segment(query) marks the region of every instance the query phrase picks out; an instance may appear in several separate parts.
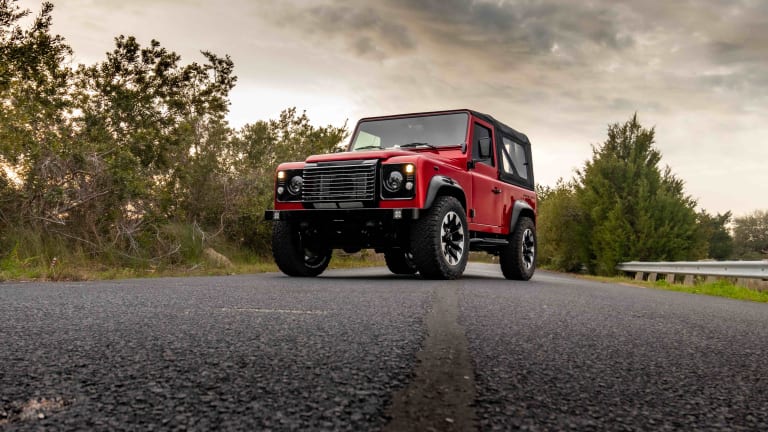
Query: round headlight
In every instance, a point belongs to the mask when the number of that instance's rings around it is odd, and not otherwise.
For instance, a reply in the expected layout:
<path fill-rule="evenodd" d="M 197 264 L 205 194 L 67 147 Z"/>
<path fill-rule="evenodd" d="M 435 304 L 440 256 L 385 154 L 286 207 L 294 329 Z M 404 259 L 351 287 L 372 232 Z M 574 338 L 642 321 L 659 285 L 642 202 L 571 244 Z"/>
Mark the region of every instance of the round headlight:
<path fill-rule="evenodd" d="M 387 191 L 392 192 L 396 192 L 400 191 L 403 185 L 404 176 L 398 171 L 391 171 L 388 176 L 384 183 L 384 187 Z"/>
<path fill-rule="evenodd" d="M 303 178 L 300 176 L 295 176 L 290 179 L 287 187 L 290 194 L 295 195 L 299 195 L 303 186 Z"/>

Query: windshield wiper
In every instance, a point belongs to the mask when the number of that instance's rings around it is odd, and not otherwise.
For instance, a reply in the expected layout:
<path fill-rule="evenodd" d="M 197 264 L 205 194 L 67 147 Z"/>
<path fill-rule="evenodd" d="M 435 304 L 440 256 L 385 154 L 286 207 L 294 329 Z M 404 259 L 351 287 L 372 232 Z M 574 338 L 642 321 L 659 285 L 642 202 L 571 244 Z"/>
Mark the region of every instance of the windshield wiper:
<path fill-rule="evenodd" d="M 428 143 L 424 142 L 413 142 L 411 143 L 403 144 L 398 147 L 403 148 L 411 148 L 421 146 L 425 146 L 434 149 L 438 148 L 437 147 Z"/>
<path fill-rule="evenodd" d="M 360 147 L 353 149 L 355 151 L 369 149 L 381 149 L 381 147 L 379 146 L 374 145 L 371 145 L 367 146 Z"/>

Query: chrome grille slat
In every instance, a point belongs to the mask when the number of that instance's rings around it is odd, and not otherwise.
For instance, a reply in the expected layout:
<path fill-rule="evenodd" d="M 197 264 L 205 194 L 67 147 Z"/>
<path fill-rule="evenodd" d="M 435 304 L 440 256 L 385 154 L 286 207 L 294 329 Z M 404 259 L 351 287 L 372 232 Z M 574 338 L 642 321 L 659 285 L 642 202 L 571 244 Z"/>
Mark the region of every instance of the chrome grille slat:
<path fill-rule="evenodd" d="M 305 179 L 307 178 L 314 179 L 318 179 L 324 176 L 330 175 L 339 180 L 357 181 L 362 178 L 366 178 L 368 173 L 362 172 L 352 175 L 336 175 L 332 173 L 327 173 L 320 176 L 313 176 L 315 175 L 308 176 L 304 175 Z"/>
<path fill-rule="evenodd" d="M 330 191 L 338 191 L 343 192 L 348 190 L 350 186 L 349 185 L 346 185 L 342 186 L 338 186 L 319 189 L 305 189 L 308 193 L 321 194 Z"/>
<path fill-rule="evenodd" d="M 341 185 L 353 182 L 353 180 L 345 181 L 347 180 L 343 180 L 333 179 L 335 180 L 329 187 L 333 188 L 336 187 L 341 186 Z M 374 184 L 374 182 L 369 180 L 364 180 L 366 181 L 356 181 L 353 183 L 360 184 L 360 183 L 367 184 Z M 308 186 L 304 186 L 304 189 L 312 189 L 317 187 L 321 185 L 319 184 L 315 184 Z M 322 183 L 322 180 L 319 182 Z"/>
<path fill-rule="evenodd" d="M 326 168 L 314 168 L 313 170 L 313 174 L 322 174 L 328 172 L 333 173 L 337 172 L 334 170 Z M 368 172 L 368 169 L 349 169 L 345 171 L 345 173 L 350 174 L 357 173 Z"/>
<path fill-rule="evenodd" d="M 303 174 L 304 182 L 302 197 L 304 201 L 316 202 L 331 201 L 335 202 L 350 201 L 369 201 L 375 199 L 376 174 L 377 164 L 373 161 L 362 161 L 358 163 L 341 165 L 305 166 Z"/>

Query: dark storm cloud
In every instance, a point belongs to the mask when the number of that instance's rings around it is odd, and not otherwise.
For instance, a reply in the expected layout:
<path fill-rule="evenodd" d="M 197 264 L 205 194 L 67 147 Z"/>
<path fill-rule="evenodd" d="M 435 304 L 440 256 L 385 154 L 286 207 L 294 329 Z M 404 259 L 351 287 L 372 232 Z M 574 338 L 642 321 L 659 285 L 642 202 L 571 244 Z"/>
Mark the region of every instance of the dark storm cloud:
<path fill-rule="evenodd" d="M 768 66 L 768 2 L 760 0 L 709 0 L 705 1 L 659 2 L 627 2 L 626 7 L 631 11 L 637 30 L 661 40 L 654 48 L 660 51 L 673 45 L 681 45 L 686 49 L 676 54 L 687 60 L 690 66 L 719 68 L 728 67 L 733 68 L 733 75 L 740 75 L 743 68 L 744 77 L 735 79 L 751 79 L 754 75 L 750 71 L 755 64 Z"/>
<path fill-rule="evenodd" d="M 585 44 L 592 44 L 613 49 L 620 49 L 631 45 L 632 39 L 623 30 L 612 7 L 591 3 L 564 1 L 532 1 L 500 2 L 461 0 L 442 1 L 432 0 L 413 2 L 402 0 L 389 0 L 393 4 L 398 5 L 405 14 L 421 18 L 422 22 L 434 22 L 443 23 L 441 35 L 446 43 L 473 39 L 480 46 L 485 43 L 485 49 L 494 49 L 493 44 L 507 44 L 531 53 L 550 53 L 555 46 L 576 48 Z"/>
<path fill-rule="evenodd" d="M 342 42 L 346 49 L 359 56 L 381 58 L 408 55 L 427 45 L 430 53 L 448 58 L 462 56 L 494 63 L 534 62 L 546 60 L 551 67 L 574 65 L 586 66 L 600 62 L 602 56 L 633 55 L 638 41 L 651 41 L 660 54 L 676 43 L 701 52 L 713 64 L 734 63 L 768 57 L 768 2 L 755 0 L 730 0 L 642 2 L 631 0 L 595 0 L 588 2 L 565 0 L 385 0 L 374 2 L 354 2 L 342 0 L 324 0 L 319 3 L 283 2 L 274 5 L 283 23 L 302 33 L 319 36 L 320 41 L 330 40 Z M 651 52 L 639 52 L 644 56 L 657 55 Z"/>
<path fill-rule="evenodd" d="M 330 3 L 308 7 L 283 4 L 283 9 L 276 18 L 286 25 L 295 26 L 302 31 L 324 37 L 336 37 L 342 39 L 355 54 L 365 57 L 386 57 L 396 53 L 411 50 L 414 46 L 414 42 L 408 30 L 396 20 L 385 18 L 377 9 L 364 5 L 353 7 L 339 3 Z"/>
<path fill-rule="evenodd" d="M 349 57 L 376 62 L 375 69 L 363 72 L 383 94 L 425 100 L 441 95 L 457 104 L 476 98 L 521 104 L 556 105 L 568 110 L 602 116 L 639 111 L 664 115 L 713 103 L 734 113 L 751 110 L 768 102 L 768 46 L 768 0 L 690 0 L 672 1 L 592 0 L 587 2 L 567 0 L 380 0 L 373 2 L 342 0 L 317 0 L 310 2 L 296 0 L 270 4 L 271 17 L 284 28 L 339 58 Z M 470 75 L 475 84 L 466 85 Z M 749 99 L 749 105 L 738 102 Z"/>
<path fill-rule="evenodd" d="M 450 50 L 459 47 L 480 50 L 482 55 L 500 56 L 506 53 L 548 54 L 555 50 L 569 50 L 573 55 L 580 54 L 584 45 L 612 49 L 621 49 L 632 45 L 632 38 L 624 32 L 611 6 L 584 5 L 580 2 L 541 1 L 499 2 L 464 0 L 384 0 L 373 3 L 355 3 L 331 0 L 320 5 L 306 6 L 302 4 L 283 3 L 277 6 L 280 20 L 287 25 L 293 25 L 298 31 L 343 40 L 348 48 L 360 56 L 396 56 L 410 53 L 421 41 Z"/>

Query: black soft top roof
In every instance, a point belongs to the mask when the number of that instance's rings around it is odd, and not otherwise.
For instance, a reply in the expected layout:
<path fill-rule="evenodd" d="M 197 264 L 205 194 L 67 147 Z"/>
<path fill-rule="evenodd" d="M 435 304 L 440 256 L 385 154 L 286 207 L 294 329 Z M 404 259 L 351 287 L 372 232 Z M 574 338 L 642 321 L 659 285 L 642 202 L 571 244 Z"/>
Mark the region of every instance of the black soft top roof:
<path fill-rule="evenodd" d="M 481 119 L 494 125 L 495 128 L 501 131 L 506 134 L 510 135 L 523 143 L 530 145 L 530 141 L 526 135 L 520 132 L 497 120 L 493 117 L 487 114 L 486 114 L 471 110 L 468 110 L 471 114 Z"/>
<path fill-rule="evenodd" d="M 426 112 L 422 112 L 371 117 L 361 118 L 360 121 L 385 119 L 388 118 L 396 118 L 417 116 L 426 115 L 434 115 L 464 112 L 468 112 L 474 116 L 494 125 L 496 129 L 501 131 L 506 134 L 511 136 L 523 143 L 530 146 L 530 142 L 527 136 L 524 134 L 499 121 L 490 115 L 468 109 L 455 109 L 453 110 L 449 110 Z"/>
<path fill-rule="evenodd" d="M 502 135 L 506 135 L 511 137 L 522 145 L 525 149 L 528 168 L 528 176 L 521 176 L 516 173 L 511 173 L 501 174 L 501 179 L 507 182 L 519 185 L 530 190 L 534 190 L 534 184 L 533 169 L 530 164 L 531 158 L 531 143 L 526 135 L 497 120 L 490 115 L 467 109 L 455 109 L 449 110 L 390 115 L 373 117 L 361 118 L 355 130 L 355 134 L 360 123 L 367 121 L 397 118 L 402 118 L 432 115 L 442 115 L 456 113 L 468 113 L 473 116 L 493 125 L 494 128 L 502 133 L 497 134 L 497 148 L 501 149 L 504 144 Z"/>

